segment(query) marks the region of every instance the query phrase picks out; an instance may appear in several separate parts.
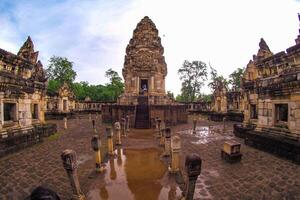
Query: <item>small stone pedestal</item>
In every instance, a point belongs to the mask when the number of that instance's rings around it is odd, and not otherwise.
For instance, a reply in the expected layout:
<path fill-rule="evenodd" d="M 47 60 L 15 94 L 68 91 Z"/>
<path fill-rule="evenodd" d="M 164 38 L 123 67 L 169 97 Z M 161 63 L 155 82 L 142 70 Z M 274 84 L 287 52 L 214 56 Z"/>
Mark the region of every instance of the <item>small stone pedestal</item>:
<path fill-rule="evenodd" d="M 111 129 L 112 128 L 106 128 L 107 141 L 108 145 L 108 154 L 110 155 L 114 155 L 113 139 L 113 133 Z"/>
<path fill-rule="evenodd" d="M 67 126 L 67 117 L 64 117 L 64 129 L 65 129 L 69 128 Z"/>
<path fill-rule="evenodd" d="M 176 173 L 180 171 L 179 162 L 180 164 L 180 155 L 181 145 L 181 141 L 179 136 L 175 136 L 171 138 L 171 166 L 169 168 L 169 172 L 172 173 Z"/>
<path fill-rule="evenodd" d="M 116 135 L 116 145 L 121 145 L 121 126 L 120 122 L 115 122 L 114 127 L 115 127 Z"/>
<path fill-rule="evenodd" d="M 96 172 L 100 172 L 99 173 L 103 171 L 104 169 L 102 164 L 101 153 L 100 149 L 101 147 L 101 141 L 98 135 L 94 135 L 91 141 L 91 145 L 93 149 L 95 152 L 96 169 Z"/>
<path fill-rule="evenodd" d="M 242 156 L 242 154 L 240 152 L 241 144 L 235 141 L 228 141 L 224 143 L 223 148 L 221 151 L 221 155 L 222 159 L 226 160 L 227 162 L 232 163 L 239 162 L 241 160 Z"/>
<path fill-rule="evenodd" d="M 164 152 L 164 156 L 170 156 L 171 150 L 171 130 L 170 128 L 166 128 L 165 131 L 165 137 L 164 146 L 165 150 Z"/>

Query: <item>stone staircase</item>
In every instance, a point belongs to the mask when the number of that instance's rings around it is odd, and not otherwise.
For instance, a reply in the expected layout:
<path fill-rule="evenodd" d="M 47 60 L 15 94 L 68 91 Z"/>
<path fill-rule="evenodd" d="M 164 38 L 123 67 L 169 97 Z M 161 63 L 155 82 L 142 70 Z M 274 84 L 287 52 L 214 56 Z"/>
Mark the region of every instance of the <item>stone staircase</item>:
<path fill-rule="evenodd" d="M 140 129 L 146 129 L 150 128 L 150 117 L 149 113 L 148 98 L 147 96 L 139 96 L 138 99 L 138 105 L 136 107 L 136 115 L 135 124 L 135 128 Z"/>

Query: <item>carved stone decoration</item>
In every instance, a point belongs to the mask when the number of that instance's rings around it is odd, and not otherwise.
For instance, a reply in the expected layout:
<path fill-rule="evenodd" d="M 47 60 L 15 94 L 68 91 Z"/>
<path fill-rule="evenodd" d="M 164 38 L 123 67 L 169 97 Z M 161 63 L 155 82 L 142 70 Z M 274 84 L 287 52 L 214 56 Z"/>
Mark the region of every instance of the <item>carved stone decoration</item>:
<path fill-rule="evenodd" d="M 32 63 L 36 63 L 37 61 L 38 55 L 38 51 L 36 52 L 34 52 L 34 45 L 29 35 L 27 39 L 21 48 L 20 49 L 17 55 L 22 58 L 28 60 Z"/>
<path fill-rule="evenodd" d="M 137 24 L 136 28 L 133 33 L 133 36 L 128 45 L 126 49 L 126 53 L 125 58 L 123 71 L 122 71 L 125 82 L 125 96 L 129 93 L 139 94 L 141 91 L 142 84 L 141 80 L 145 80 L 147 85 L 147 90 L 148 94 L 152 95 L 165 96 L 165 88 L 163 84 L 158 87 L 156 87 L 154 83 L 154 77 L 162 83 L 164 83 L 165 76 L 167 75 L 167 67 L 164 56 L 163 57 L 164 50 L 162 46 L 160 37 L 158 35 L 158 31 L 155 25 L 150 18 L 146 16 Z M 131 80 L 135 80 L 134 82 Z"/>
<path fill-rule="evenodd" d="M 45 72 L 43 68 L 43 66 L 41 62 L 42 61 L 38 61 L 35 65 L 32 71 L 32 77 L 31 75 L 32 80 L 40 82 L 46 82 L 47 80 Z"/>

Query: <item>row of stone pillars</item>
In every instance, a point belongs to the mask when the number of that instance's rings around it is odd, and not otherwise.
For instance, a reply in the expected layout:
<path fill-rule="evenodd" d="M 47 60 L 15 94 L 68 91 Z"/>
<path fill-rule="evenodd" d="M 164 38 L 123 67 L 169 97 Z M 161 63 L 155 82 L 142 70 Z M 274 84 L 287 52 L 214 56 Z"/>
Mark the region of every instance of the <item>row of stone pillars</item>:
<path fill-rule="evenodd" d="M 159 145 L 164 147 L 164 151 L 163 156 L 170 157 L 171 162 L 168 168 L 170 174 L 179 174 L 180 170 L 180 160 L 181 144 L 181 140 L 179 136 L 172 136 L 170 127 L 166 127 L 165 122 L 158 118 L 155 118 L 155 125 L 157 134 L 156 136 L 159 140 Z M 201 172 L 201 164 L 202 162 L 200 156 L 197 154 L 192 154 L 187 156 L 186 155 L 185 165 L 185 169 L 188 176 L 187 182 L 184 189 L 183 194 L 185 200 L 192 200 L 194 195 L 196 181 Z"/>
<path fill-rule="evenodd" d="M 76 152 L 72 150 L 68 149 L 63 151 L 61 155 L 62 161 L 63 161 L 63 165 L 68 175 L 72 189 L 72 199 L 79 200 L 84 200 L 86 199 L 80 188 L 77 172 L 77 161 Z M 96 173 L 100 173 L 104 171 L 103 159 L 101 156 L 101 141 L 99 135 L 94 135 L 91 140 L 91 146 L 95 153 L 95 159 Z M 127 136 L 130 129 L 129 122 L 129 116 L 126 116 L 126 118 L 122 118 L 120 122 L 115 122 L 114 124 L 115 134 L 116 132 L 115 143 L 117 146 L 122 144 L 121 140 L 121 136 Z M 112 128 L 106 128 L 105 130 L 107 138 L 108 155 L 113 156 L 114 154 L 114 143 L 113 138 L 114 134 Z M 95 127 L 95 121 L 93 118 L 92 122 L 92 126 L 95 133 L 97 133 Z M 65 124 L 68 122 L 64 119 Z"/>

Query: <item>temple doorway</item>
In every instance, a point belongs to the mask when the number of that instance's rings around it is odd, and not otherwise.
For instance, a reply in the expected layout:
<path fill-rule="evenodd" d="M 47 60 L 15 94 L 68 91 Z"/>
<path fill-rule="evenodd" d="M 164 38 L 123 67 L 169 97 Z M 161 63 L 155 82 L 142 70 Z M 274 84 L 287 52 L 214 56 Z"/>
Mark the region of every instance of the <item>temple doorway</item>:
<path fill-rule="evenodd" d="M 141 79 L 140 89 L 142 93 L 148 92 L 148 79 Z"/>

